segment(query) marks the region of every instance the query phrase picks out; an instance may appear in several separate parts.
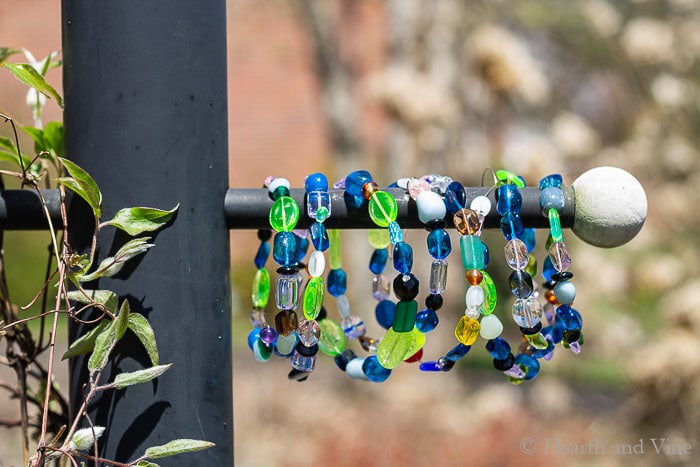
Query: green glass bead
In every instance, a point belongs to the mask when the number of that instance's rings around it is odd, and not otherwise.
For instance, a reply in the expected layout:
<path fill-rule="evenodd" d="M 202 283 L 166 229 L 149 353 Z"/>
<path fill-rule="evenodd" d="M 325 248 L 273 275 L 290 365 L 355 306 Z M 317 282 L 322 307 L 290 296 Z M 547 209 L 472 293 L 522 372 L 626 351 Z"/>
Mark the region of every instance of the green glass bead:
<path fill-rule="evenodd" d="M 252 289 L 252 303 L 254 308 L 263 308 L 267 305 L 270 293 L 270 278 L 269 273 L 266 268 L 261 268 L 257 270 L 254 279 Z"/>
<path fill-rule="evenodd" d="M 537 273 L 538 265 L 537 260 L 534 255 L 530 254 L 529 254 L 527 267 L 526 265 L 525 270 L 531 277 L 535 277 Z"/>
<path fill-rule="evenodd" d="M 272 346 L 267 346 L 261 341 L 259 340 L 255 342 L 253 350 L 255 360 L 260 362 L 264 362 L 269 360 L 272 354 L 273 350 Z"/>
<path fill-rule="evenodd" d="M 320 312 L 323 303 L 324 295 L 324 282 L 322 277 L 318 276 L 319 277 L 312 277 L 308 282 L 304 291 L 303 304 L 303 312 L 306 319 L 310 321 L 316 319 Z"/>
<path fill-rule="evenodd" d="M 345 335 L 341 326 L 334 320 L 326 318 L 318 321 L 318 323 L 321 329 L 321 335 L 318 344 L 320 350 L 326 354 L 331 356 L 335 356 L 343 352 L 346 347 L 346 342 Z"/>
<path fill-rule="evenodd" d="M 562 241 L 563 236 L 560 221 L 559 212 L 554 208 L 550 208 L 548 215 L 550 227 L 551 236 L 554 242 L 558 242 Z"/>
<path fill-rule="evenodd" d="M 531 335 L 524 335 L 532 347 L 542 350 L 548 348 L 548 342 L 542 333 L 538 331 L 538 333 Z"/>
<path fill-rule="evenodd" d="M 497 293 L 495 283 L 492 278 L 487 272 L 482 270 L 483 279 L 479 285 L 480 285 L 484 292 L 484 302 L 481 308 L 481 313 L 484 315 L 490 315 L 495 309 L 497 302 Z"/>
<path fill-rule="evenodd" d="M 413 333 L 407 332 L 396 332 L 391 328 L 386 332 L 377 349 L 376 356 L 379 362 L 384 368 L 391 369 L 398 367 L 405 358 L 413 343 L 414 338 Z"/>
<path fill-rule="evenodd" d="M 369 199 L 368 208 L 369 216 L 375 224 L 381 227 L 388 227 L 390 223 L 396 220 L 398 213 L 397 203 L 394 197 L 388 192 L 379 190 L 373 193 Z"/>
<path fill-rule="evenodd" d="M 394 320 L 392 328 L 395 332 L 409 332 L 414 328 L 415 324 L 418 305 L 416 300 L 401 300 L 396 303 Z"/>
<path fill-rule="evenodd" d="M 390 235 L 388 230 L 382 229 L 370 229 L 368 233 L 368 241 L 371 246 L 375 249 L 384 249 L 391 245 Z"/>
<path fill-rule="evenodd" d="M 462 316 L 455 329 L 455 336 L 459 342 L 465 345 L 473 345 L 480 333 L 480 322 L 467 316 Z"/>
<path fill-rule="evenodd" d="M 279 232 L 288 232 L 294 229 L 300 217 L 300 209 L 298 203 L 292 198 L 288 196 L 283 196 L 276 199 L 270 210 L 269 217 L 269 221 L 272 228 Z"/>
<path fill-rule="evenodd" d="M 485 265 L 484 256 L 484 247 L 480 238 L 480 237 L 473 235 L 464 235 L 460 237 L 460 243 L 463 265 L 465 270 L 478 269 L 484 269 Z"/>
<path fill-rule="evenodd" d="M 519 188 L 524 188 L 525 184 L 521 178 L 516 174 L 512 172 L 507 170 L 502 169 L 496 171 L 496 178 L 502 183 L 506 183 L 515 184 Z"/>
<path fill-rule="evenodd" d="M 339 229 L 327 229 L 330 244 L 329 251 L 329 263 L 330 269 L 342 269 L 342 254 L 341 233 Z"/>
<path fill-rule="evenodd" d="M 323 223 L 329 216 L 329 209 L 324 206 L 317 208 L 316 215 L 316 221 L 320 223 Z"/>
<path fill-rule="evenodd" d="M 407 352 L 403 360 L 409 359 L 413 356 L 423 348 L 426 342 L 426 334 L 420 331 L 414 327 L 411 333 L 413 339 L 412 343 Z"/>

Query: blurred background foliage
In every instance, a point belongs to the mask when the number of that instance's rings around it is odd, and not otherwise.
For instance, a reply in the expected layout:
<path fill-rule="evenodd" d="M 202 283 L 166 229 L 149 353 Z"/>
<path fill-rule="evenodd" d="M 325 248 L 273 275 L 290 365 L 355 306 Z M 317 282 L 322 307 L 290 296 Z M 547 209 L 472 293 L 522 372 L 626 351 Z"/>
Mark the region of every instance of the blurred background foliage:
<path fill-rule="evenodd" d="M 699 275 L 700 237 L 693 210 L 700 200 L 700 6 L 696 0 L 527 0 L 523 1 L 393 0 L 229 0 L 229 126 L 231 187 L 258 187 L 271 170 L 300 187 L 306 174 L 323 170 L 334 180 L 355 169 L 367 169 L 384 185 L 399 177 L 441 172 L 469 185 L 479 185 L 484 167 L 509 168 L 535 184 L 543 175 L 560 171 L 568 184 L 589 168 L 607 164 L 624 168 L 639 178 L 648 193 L 649 215 L 643 231 L 631 243 L 611 251 L 595 248 L 564 232 L 572 254 L 578 294 L 576 306 L 585 317 L 586 344 L 580 357 L 559 349 L 534 382 L 514 388 L 492 367 L 483 348 L 476 348 L 448 374 L 420 374 L 415 366 L 403 365 L 382 386 L 347 381 L 328 358 L 319 358 L 318 368 L 305 384 L 286 381 L 288 361 L 255 362 L 246 345 L 255 233 L 232 231 L 236 453 L 237 465 L 464 465 L 487 466 L 514 465 L 697 465 L 700 455 L 700 279 Z M 56 5 L 40 0 L 27 5 L 0 5 L 0 45 L 31 48 L 41 57 L 60 45 L 60 14 Z M 343 238 L 352 309 L 365 318 L 371 335 L 382 335 L 374 320 L 367 261 L 371 253 L 363 231 L 347 232 Z M 428 339 L 426 358 L 438 357 L 453 345 L 452 329 L 463 309 L 464 282 L 454 258 L 439 327 Z M 45 241 L 22 247 L 23 233 L 4 243 L 18 255 L 10 284 L 40 284 L 44 264 L 32 254 L 46 249 Z M 507 274 L 499 251 L 504 241 L 497 231 L 484 234 L 492 252 L 491 271 L 502 293 L 498 312 L 511 339 L 516 338 L 509 316 L 510 297 L 504 293 Z M 19 85 L 0 75 L 0 108 L 27 124 L 32 121 Z M 427 281 L 428 259 L 421 230 L 406 233 L 415 250 L 417 276 Z M 586 455 L 565 452 L 553 446 L 584 446 L 591 442 L 603 445 L 604 453 Z M 690 446 L 690 452 L 657 453 L 650 439 L 667 438 L 666 446 Z M 638 445 L 643 440 L 643 454 L 615 455 L 614 445 Z M 520 449 L 524 438 L 536 441 L 531 455 Z M 543 258 L 544 232 L 538 233 L 538 255 Z M 54 72 L 48 79 L 60 89 L 60 76 Z"/>

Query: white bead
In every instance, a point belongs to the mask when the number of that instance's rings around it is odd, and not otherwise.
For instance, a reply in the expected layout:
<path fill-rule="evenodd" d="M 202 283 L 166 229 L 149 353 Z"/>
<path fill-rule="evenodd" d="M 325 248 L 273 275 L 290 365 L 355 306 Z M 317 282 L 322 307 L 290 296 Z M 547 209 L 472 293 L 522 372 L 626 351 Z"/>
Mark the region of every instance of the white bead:
<path fill-rule="evenodd" d="M 426 224 L 430 221 L 444 219 L 446 212 L 446 207 L 440 195 L 431 191 L 422 191 L 418 196 L 416 201 L 419 219 L 422 223 Z"/>
<path fill-rule="evenodd" d="M 471 285 L 468 289 L 466 295 L 466 304 L 468 309 L 479 309 L 483 305 L 485 297 L 484 292 L 481 286 L 477 285 Z"/>
<path fill-rule="evenodd" d="M 503 329 L 503 325 L 499 318 L 495 315 L 491 314 L 482 318 L 480 324 L 481 324 L 480 333 L 481 337 L 488 340 L 493 339 L 501 335 Z"/>
<path fill-rule="evenodd" d="M 290 181 L 285 178 L 276 178 L 270 182 L 268 186 L 268 189 L 270 193 L 274 193 L 275 190 L 281 186 L 285 186 L 288 190 L 291 186 Z"/>
<path fill-rule="evenodd" d="M 323 253 L 319 251 L 313 251 L 309 257 L 307 267 L 308 272 L 311 277 L 317 277 L 322 275 L 325 270 L 325 257 Z"/>
<path fill-rule="evenodd" d="M 485 196 L 481 195 L 474 198 L 470 204 L 470 208 L 474 211 L 480 216 L 487 216 L 491 209 L 491 201 Z"/>
<path fill-rule="evenodd" d="M 477 319 L 479 318 L 481 314 L 479 309 L 478 308 L 474 309 L 469 309 L 468 307 L 465 311 L 465 316 L 469 317 L 467 318 Z"/>
<path fill-rule="evenodd" d="M 346 295 L 339 295 L 336 300 L 336 304 L 338 312 L 343 319 L 350 317 L 351 312 L 350 305 L 348 299 Z"/>
<path fill-rule="evenodd" d="M 365 358 L 356 358 L 348 362 L 346 366 L 346 374 L 352 379 L 364 380 L 368 380 L 362 369 Z"/>

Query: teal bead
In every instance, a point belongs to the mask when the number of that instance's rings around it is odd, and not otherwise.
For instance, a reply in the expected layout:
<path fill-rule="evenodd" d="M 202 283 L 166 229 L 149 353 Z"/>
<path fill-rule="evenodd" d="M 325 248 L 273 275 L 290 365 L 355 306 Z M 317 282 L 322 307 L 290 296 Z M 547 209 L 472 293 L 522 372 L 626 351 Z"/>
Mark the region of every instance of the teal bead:
<path fill-rule="evenodd" d="M 417 302 L 414 300 L 401 300 L 396 303 L 394 321 L 391 327 L 394 331 L 399 333 L 412 331 L 415 325 L 418 306 Z"/>
<path fill-rule="evenodd" d="M 463 265 L 465 270 L 476 269 L 485 269 L 484 252 L 484 246 L 480 237 L 473 235 L 464 235 L 460 237 L 460 243 Z"/>

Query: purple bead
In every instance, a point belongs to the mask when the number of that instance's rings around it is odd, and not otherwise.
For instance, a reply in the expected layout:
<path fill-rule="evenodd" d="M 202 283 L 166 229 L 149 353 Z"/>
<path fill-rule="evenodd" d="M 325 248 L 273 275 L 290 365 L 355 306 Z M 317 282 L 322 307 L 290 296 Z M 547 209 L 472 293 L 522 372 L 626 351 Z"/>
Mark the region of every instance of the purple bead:
<path fill-rule="evenodd" d="M 266 344 L 271 345 L 275 343 L 277 339 L 278 335 L 276 330 L 270 326 L 264 326 L 260 331 L 260 340 Z"/>

